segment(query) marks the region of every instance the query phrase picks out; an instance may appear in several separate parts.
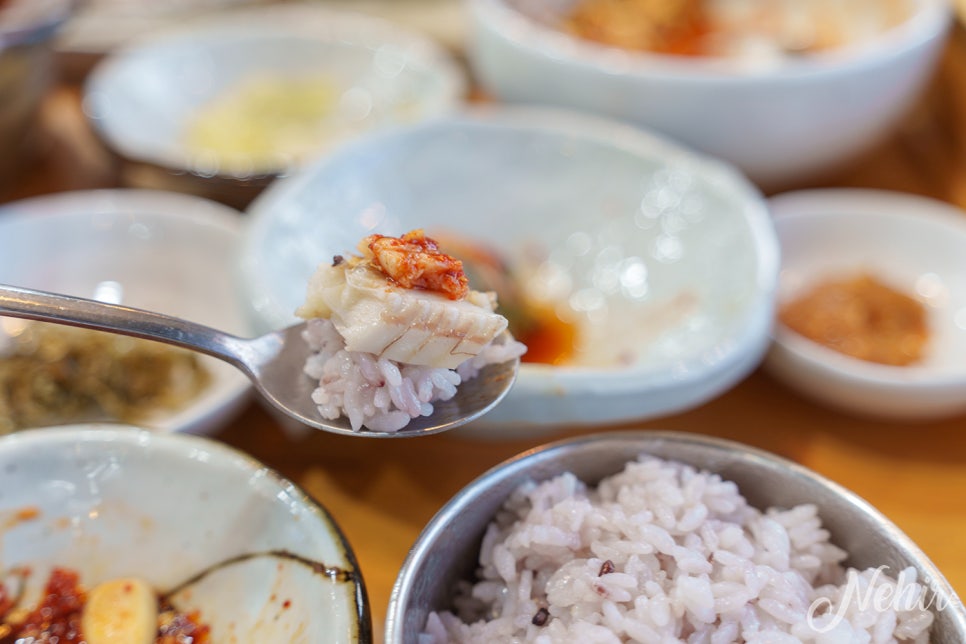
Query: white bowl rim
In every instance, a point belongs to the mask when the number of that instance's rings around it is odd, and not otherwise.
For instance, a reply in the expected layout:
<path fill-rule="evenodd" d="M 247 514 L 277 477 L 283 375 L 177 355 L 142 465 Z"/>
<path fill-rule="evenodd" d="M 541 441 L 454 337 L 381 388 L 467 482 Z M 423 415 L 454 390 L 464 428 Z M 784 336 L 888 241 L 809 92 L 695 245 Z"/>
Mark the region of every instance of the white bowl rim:
<path fill-rule="evenodd" d="M 360 567 L 347 538 L 329 511 L 297 484 L 252 456 L 223 442 L 189 434 L 162 434 L 135 425 L 102 423 L 79 423 L 73 424 L 22 430 L 0 437 L 0 453 L 9 450 L 24 450 L 32 452 L 51 447 L 56 449 L 69 447 L 79 444 L 118 444 L 133 448 L 153 449 L 162 454 L 196 461 L 206 469 L 218 467 L 247 472 L 250 476 L 269 481 L 296 501 L 323 525 L 355 572 L 353 576 L 355 612 L 351 618 L 360 636 L 360 642 L 364 642 L 363 631 L 371 630 L 370 608 Z"/>
<path fill-rule="evenodd" d="M 33 218 L 71 214 L 95 206 L 102 206 L 108 199 L 112 203 L 110 212 L 149 213 L 187 221 L 197 221 L 201 212 L 206 222 L 233 233 L 237 233 L 243 230 L 242 213 L 235 209 L 219 202 L 191 194 L 146 188 L 98 188 L 83 190 L 57 192 L 27 197 L 19 200 L 0 204 L 0 224 L 14 217 L 28 217 Z M 192 214 L 185 212 L 190 207 Z"/>
<path fill-rule="evenodd" d="M 829 490 L 852 507 L 873 519 L 881 526 L 887 538 L 913 557 L 934 576 L 935 590 L 942 590 L 949 598 L 961 630 L 966 631 L 966 608 L 943 574 L 915 542 L 877 508 L 854 492 L 813 470 L 772 452 L 736 441 L 707 435 L 673 430 L 636 429 L 603 432 L 560 439 L 520 453 L 493 466 L 460 489 L 428 522 L 409 551 L 392 588 L 385 624 L 385 641 L 390 642 L 401 642 L 403 616 L 401 602 L 404 585 L 411 585 L 416 566 L 432 553 L 433 544 L 445 536 L 447 525 L 459 520 L 464 507 L 471 503 L 489 488 L 494 481 L 513 477 L 529 470 L 533 461 L 552 457 L 554 452 L 569 451 L 587 444 L 608 441 L 635 443 L 653 443 L 693 445 L 725 453 L 740 453 L 749 459 L 788 471 L 790 478 L 810 481 Z"/>
<path fill-rule="evenodd" d="M 640 79 L 655 78 L 678 82 L 693 81 L 711 83 L 759 83 L 846 73 L 874 68 L 879 63 L 920 47 L 945 33 L 952 22 L 952 10 L 944 0 L 916 0 L 913 16 L 865 44 L 815 54 L 768 67 L 745 67 L 725 59 L 684 57 L 626 50 L 582 39 L 540 23 L 506 4 L 505 0 L 469 0 L 473 13 L 483 22 L 490 25 L 516 46 L 538 56 L 564 62 L 577 68 L 616 76 Z"/>
<path fill-rule="evenodd" d="M 756 302 L 746 313 L 751 322 L 741 328 L 740 335 L 716 346 L 720 350 L 689 354 L 677 363 L 688 376 L 670 377 L 665 366 L 605 368 L 543 365 L 523 362 L 514 388 L 535 391 L 547 388 L 566 387 L 568 392 L 623 394 L 638 392 L 645 386 L 654 389 L 665 387 L 672 389 L 715 373 L 726 371 L 743 362 L 744 349 L 758 341 L 759 331 L 766 341 L 780 264 L 779 245 L 765 201 L 757 187 L 730 163 L 702 154 L 659 134 L 626 123 L 561 108 L 518 105 L 466 106 L 453 113 L 411 125 L 389 128 L 346 143 L 334 154 L 321 158 L 294 176 L 269 186 L 246 210 L 248 228 L 243 237 L 241 268 L 250 299 L 269 290 L 253 261 L 253 248 L 268 226 L 269 206 L 275 195 L 298 191 L 315 180 L 315 175 L 340 162 L 342 155 L 338 152 L 380 147 L 383 141 L 449 125 L 529 130 L 582 138 L 614 147 L 640 157 L 686 162 L 690 169 L 731 193 L 739 195 L 745 203 L 744 215 L 759 261 L 755 282 Z"/>
<path fill-rule="evenodd" d="M 321 521 L 338 530 L 334 520 L 325 507 L 306 493 L 301 487 L 251 455 L 221 441 L 190 434 L 163 434 L 135 425 L 119 423 L 77 423 L 21 430 L 0 437 L 0 453 L 10 449 L 23 449 L 33 452 L 50 447 L 59 448 L 83 443 L 106 444 L 119 444 L 128 447 L 156 450 L 160 453 L 197 461 L 206 469 L 220 466 L 249 472 L 253 475 L 270 478 L 274 484 L 289 491 Z M 348 543 L 340 532 L 348 552 Z"/>
<path fill-rule="evenodd" d="M 0 231 L 7 225 L 22 221 L 44 223 L 44 219 L 75 216 L 89 208 L 105 213 L 154 216 L 174 222 L 178 225 L 187 224 L 191 226 L 206 225 L 236 238 L 234 245 L 236 250 L 241 239 L 243 227 L 242 214 L 229 206 L 190 194 L 138 188 L 105 188 L 54 193 L 30 197 L 0 205 Z M 209 405 L 199 406 L 197 401 L 191 402 L 180 410 L 157 419 L 155 432 L 160 433 L 205 432 L 221 413 L 231 416 L 245 404 L 251 394 L 252 388 L 247 378 L 238 378 L 237 383 Z M 252 326 L 243 306 L 239 305 L 239 317 L 249 332 Z M 110 208 L 102 208 L 109 202 Z"/>
<path fill-rule="evenodd" d="M 938 229 L 944 229 L 966 240 L 966 214 L 951 204 L 928 197 L 895 191 L 858 188 L 819 188 L 782 193 L 768 200 L 778 231 L 782 221 L 832 220 L 847 217 L 858 217 L 866 219 L 887 218 L 913 226 L 925 223 Z M 871 386 L 897 391 L 930 390 L 939 387 L 966 387 L 966 363 L 958 370 L 945 370 L 941 372 L 919 365 L 896 366 L 873 363 L 848 356 L 811 340 L 786 327 L 776 318 L 772 333 L 774 341 L 798 360 L 817 369 L 863 382 Z"/>
<path fill-rule="evenodd" d="M 120 138 L 108 118 L 90 112 L 90 100 L 106 86 L 114 83 L 114 77 L 123 69 L 160 48 L 189 46 L 202 50 L 216 43 L 225 43 L 239 48 L 253 40 L 278 39 L 309 41 L 340 46 L 369 48 L 376 44 L 393 44 L 403 46 L 424 69 L 431 71 L 440 83 L 439 98 L 454 107 L 467 90 L 466 78 L 456 63 L 443 47 L 430 38 L 373 15 L 328 8 L 319 4 L 290 3 L 237 8 L 221 13 L 216 17 L 198 18 L 179 25 L 169 26 L 118 48 L 97 64 L 85 80 L 82 92 L 87 120 L 108 145 L 123 156 L 136 161 L 145 162 L 173 171 L 195 171 L 184 163 L 185 157 L 177 153 L 168 153 L 168 149 L 147 149 Z M 278 168 L 251 175 L 237 175 L 230 172 L 220 172 L 214 176 L 246 180 L 288 173 L 287 169 Z M 325 30 L 313 31 L 314 24 L 324 26 Z M 339 33 L 350 34 L 340 38 Z"/>

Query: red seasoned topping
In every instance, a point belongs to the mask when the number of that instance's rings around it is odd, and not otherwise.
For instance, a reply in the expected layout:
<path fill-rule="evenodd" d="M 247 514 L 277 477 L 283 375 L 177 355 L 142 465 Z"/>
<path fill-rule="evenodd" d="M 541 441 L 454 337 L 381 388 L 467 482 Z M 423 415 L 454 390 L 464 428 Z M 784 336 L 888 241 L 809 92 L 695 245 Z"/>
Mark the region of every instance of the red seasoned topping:
<path fill-rule="evenodd" d="M 362 240 L 360 248 L 373 265 L 390 279 L 403 288 L 412 289 L 421 289 L 440 293 L 453 300 L 463 299 L 468 291 L 468 281 L 461 261 L 439 251 L 437 241 L 425 236 L 421 228 L 405 234 L 400 238 L 377 235 L 370 235 Z"/>
<path fill-rule="evenodd" d="M 159 634 L 155 644 L 208 644 L 210 640 L 210 631 L 209 627 L 201 623 L 199 614 L 196 610 L 185 614 L 174 610 L 169 606 L 162 606 L 162 611 L 159 617 Z"/>
<path fill-rule="evenodd" d="M 9 632 L 5 632 L 0 639 L 0 644 L 10 644 L 22 640 L 35 643 L 78 644 L 83 641 L 80 627 L 81 615 L 86 598 L 86 594 L 80 586 L 78 576 L 75 572 L 56 567 L 52 572 L 44 591 L 44 595 L 39 604 L 18 624 L 10 626 Z"/>
<path fill-rule="evenodd" d="M 14 644 L 26 642 L 33 644 L 83 644 L 85 640 L 81 629 L 82 613 L 87 600 L 87 593 L 79 583 L 78 573 L 70 570 L 54 568 L 43 592 L 43 597 L 35 608 L 26 613 L 16 608 L 17 600 L 4 585 L 0 583 L 0 644 Z M 176 610 L 165 602 L 161 603 L 156 644 L 210 644 L 210 628 L 200 622 L 200 616 L 196 611 L 185 613 Z"/>

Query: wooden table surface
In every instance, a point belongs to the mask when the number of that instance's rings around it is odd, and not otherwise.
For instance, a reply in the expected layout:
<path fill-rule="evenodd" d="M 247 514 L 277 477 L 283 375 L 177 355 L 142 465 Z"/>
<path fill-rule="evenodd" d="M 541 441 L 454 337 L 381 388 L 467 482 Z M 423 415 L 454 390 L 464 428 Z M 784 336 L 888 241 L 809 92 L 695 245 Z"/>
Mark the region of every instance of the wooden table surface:
<path fill-rule="evenodd" d="M 816 406 L 759 371 L 719 398 L 685 414 L 623 426 L 680 430 L 734 439 L 789 457 L 836 481 L 867 499 L 903 529 L 930 556 L 961 595 L 966 593 L 966 549 L 959 540 L 966 531 L 966 416 L 925 424 L 894 424 L 857 419 Z M 367 585 L 376 633 L 380 636 L 392 584 L 411 544 L 434 513 L 466 483 L 500 461 L 547 440 L 548 436 L 505 442 L 484 442 L 460 437 L 458 432 L 412 440 L 376 441 L 318 433 L 295 437 L 286 432 L 255 402 L 216 438 L 248 452 L 301 485 L 330 510 L 353 545 Z M 812 185 L 876 187 L 928 195 L 966 207 L 966 34 L 959 28 L 953 34 L 932 85 L 890 138 L 869 154 Z M 50 93 L 42 111 L 43 133 L 39 154 L 12 187 L 0 194 L 0 202 L 60 190 L 117 186 L 118 169 L 93 138 L 81 116 L 78 88 L 63 84 Z M 556 432 L 555 437 L 599 431 L 603 428 L 575 427 Z"/>

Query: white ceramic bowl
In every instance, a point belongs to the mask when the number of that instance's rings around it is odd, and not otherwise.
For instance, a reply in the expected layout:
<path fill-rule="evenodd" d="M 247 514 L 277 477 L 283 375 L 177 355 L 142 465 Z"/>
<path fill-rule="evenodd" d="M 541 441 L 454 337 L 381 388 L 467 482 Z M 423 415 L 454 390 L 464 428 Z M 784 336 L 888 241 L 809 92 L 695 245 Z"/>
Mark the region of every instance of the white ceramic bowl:
<path fill-rule="evenodd" d="M 85 87 L 84 108 L 96 131 L 115 152 L 136 165 L 127 175 L 129 181 L 162 181 L 169 187 L 208 195 L 237 204 L 245 203 L 275 177 L 297 168 L 304 159 L 286 160 L 283 156 L 268 165 L 221 167 L 217 156 L 200 153 L 189 144 L 187 132 L 206 105 L 235 91 L 245 82 L 260 78 L 320 78 L 339 95 L 331 117 L 333 131 L 318 143 L 318 155 L 364 130 L 428 117 L 449 110 L 462 96 L 464 85 L 462 74 L 442 49 L 429 40 L 372 17 L 327 10 L 317 4 L 297 3 L 239 10 L 158 33 L 153 37 L 115 52 L 94 70 Z"/>
<path fill-rule="evenodd" d="M 60 193 L 0 206 L 0 283 L 92 298 L 99 289 L 119 297 L 122 304 L 178 316 L 242 336 L 250 335 L 251 325 L 236 288 L 234 268 L 241 232 L 241 214 L 222 205 L 186 195 L 138 190 L 106 190 Z M 213 432 L 236 415 L 248 401 L 250 382 L 238 370 L 218 360 L 206 357 L 202 358 L 213 379 L 203 393 L 179 411 L 158 413 L 142 422 L 159 431 Z M 20 320 L 9 319 L 6 323 L 21 324 Z"/>
<path fill-rule="evenodd" d="M 472 30 L 470 57 L 475 72 L 486 89 L 504 100 L 567 106 L 617 117 L 654 128 L 696 148 L 735 163 L 758 182 L 771 188 L 803 178 L 844 160 L 875 142 L 903 113 L 930 76 L 950 22 L 950 11 L 944 0 L 915 0 L 915 16 L 861 49 L 798 59 L 773 68 L 749 69 L 724 60 L 681 58 L 620 50 L 581 40 L 550 26 L 573 2 L 566 0 L 471 0 Z"/>
<path fill-rule="evenodd" d="M 775 341 L 765 365 L 775 375 L 815 400 L 862 415 L 897 420 L 937 418 L 966 411 L 966 214 L 951 205 L 918 196 L 882 191 L 840 189 L 803 191 L 776 196 L 770 202 L 783 253 L 778 300 L 780 305 L 823 278 L 842 277 L 864 272 L 877 276 L 889 285 L 918 299 L 927 309 L 930 336 L 922 362 L 900 367 L 881 365 L 852 358 L 811 341 L 776 322 Z"/>
<path fill-rule="evenodd" d="M 160 435 L 126 426 L 74 426 L 21 432 L 0 439 L 0 512 L 5 525 L 1 538 L 3 571 L 20 565 L 32 568 L 27 594 L 33 598 L 53 565 L 75 569 L 86 587 L 121 576 L 137 576 L 163 594 L 207 570 L 209 574 L 172 596 L 172 603 L 181 610 L 199 610 L 201 621 L 211 627 L 212 643 L 319 642 L 371 642 L 370 616 L 362 578 L 350 547 L 328 513 L 299 488 L 251 458 L 219 443 L 187 435 Z M 239 561 L 216 567 L 237 557 Z"/>
<path fill-rule="evenodd" d="M 456 494 L 426 526 L 408 556 L 393 588 L 386 623 L 386 644 L 408 644 L 424 629 L 428 612 L 450 609 L 457 582 L 470 581 L 478 565 L 481 541 L 488 525 L 513 491 L 527 482 L 542 482 L 569 471 L 590 486 L 622 470 L 625 464 L 645 454 L 707 470 L 737 484 L 740 494 L 758 509 L 814 504 L 824 527 L 831 532 L 831 542 L 850 553 L 846 565 L 858 568 L 888 566 L 882 573 L 893 576 L 910 565 L 916 567 L 919 581 L 935 593 L 935 616 L 930 641 L 936 644 L 955 644 L 966 639 L 966 609 L 940 571 L 916 545 L 880 512 L 846 489 L 808 469 L 770 453 L 730 441 L 685 433 L 652 431 L 623 431 L 569 439 L 527 451 L 490 469 Z M 542 545 L 552 552 L 551 540 L 557 536 L 552 533 Z"/>
<path fill-rule="evenodd" d="M 524 365 L 509 396 L 480 422 L 459 431 L 500 438 L 550 430 L 564 424 L 599 424 L 660 415 L 698 405 L 733 385 L 758 363 L 767 345 L 779 261 L 775 236 L 762 199 L 754 188 L 730 166 L 708 160 L 634 128 L 581 115 L 546 110 L 498 109 L 446 118 L 369 137 L 273 186 L 249 208 L 243 255 L 243 282 L 262 330 L 281 327 L 294 321 L 293 311 L 304 300 L 308 278 L 318 264 L 353 249 L 362 237 L 373 232 L 397 235 L 414 228 L 457 233 L 497 249 L 512 266 L 535 252 L 545 259 L 531 276 L 552 275 L 540 288 L 557 289 L 557 302 L 572 302 L 590 350 L 583 366 Z"/>

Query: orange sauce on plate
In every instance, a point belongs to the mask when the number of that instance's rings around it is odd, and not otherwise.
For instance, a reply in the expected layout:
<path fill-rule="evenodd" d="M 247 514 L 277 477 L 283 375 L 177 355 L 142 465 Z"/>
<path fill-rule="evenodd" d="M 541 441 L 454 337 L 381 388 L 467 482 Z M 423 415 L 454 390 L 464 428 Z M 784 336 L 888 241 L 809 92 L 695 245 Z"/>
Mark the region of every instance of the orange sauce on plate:
<path fill-rule="evenodd" d="M 849 356 L 886 365 L 903 366 L 920 361 L 929 336 L 925 307 L 915 299 L 888 286 L 872 276 L 864 274 L 853 277 L 824 281 L 780 309 L 779 318 L 784 325 L 810 339 Z"/>
<path fill-rule="evenodd" d="M 549 307 L 540 307 L 529 311 L 530 317 L 526 326 L 516 338 L 527 346 L 527 351 L 521 358 L 522 362 L 558 365 L 563 365 L 569 363 L 574 353 L 577 339 L 577 329 L 575 324 L 563 320 Z"/>

